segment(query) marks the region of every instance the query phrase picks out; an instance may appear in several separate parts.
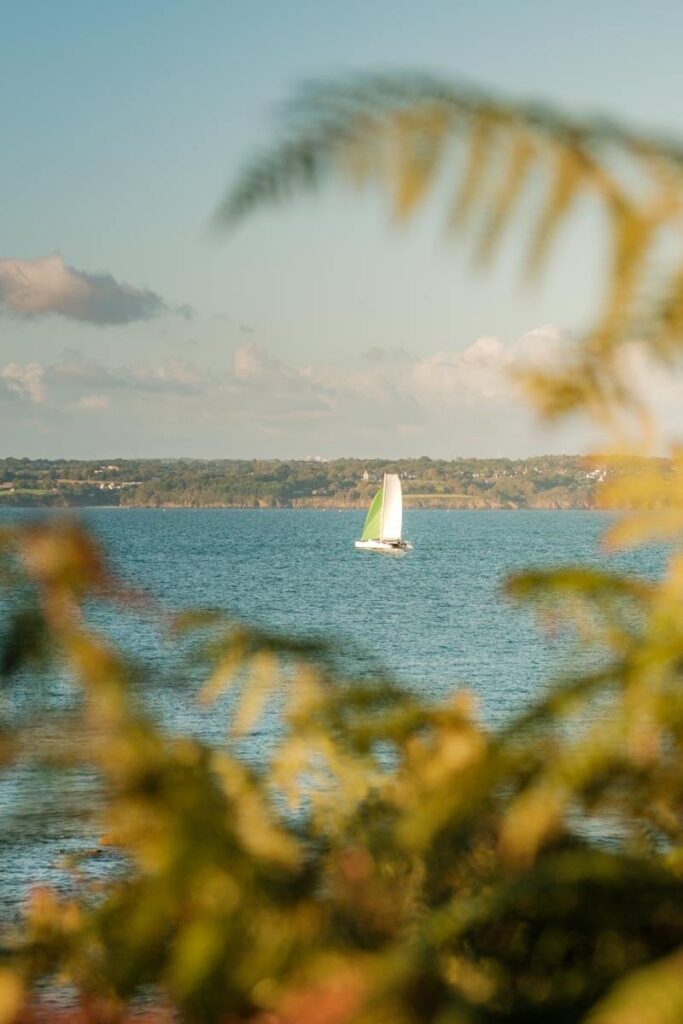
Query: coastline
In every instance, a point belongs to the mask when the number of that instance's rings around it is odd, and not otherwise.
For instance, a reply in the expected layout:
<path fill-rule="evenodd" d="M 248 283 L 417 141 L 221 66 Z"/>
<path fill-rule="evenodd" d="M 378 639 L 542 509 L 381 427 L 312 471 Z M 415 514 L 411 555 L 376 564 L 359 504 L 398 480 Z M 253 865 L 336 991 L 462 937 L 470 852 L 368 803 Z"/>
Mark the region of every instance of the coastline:
<path fill-rule="evenodd" d="M 223 510 L 228 511 L 275 511 L 279 512 L 308 511 L 340 512 L 353 511 L 367 511 L 367 504 L 360 502 L 318 502 L 301 500 L 287 504 L 242 504 L 208 503 L 197 504 L 168 502 L 163 504 L 139 503 L 128 503 L 124 504 L 108 503 L 18 503 L 0 502 L 0 510 L 31 511 L 49 510 L 67 512 L 78 510 L 109 510 L 124 511 L 128 510 L 189 511 Z M 443 511 L 581 511 L 594 512 L 617 511 L 616 507 L 599 506 L 592 504 L 549 503 L 537 504 L 479 502 L 461 503 L 435 501 L 427 503 L 416 503 L 404 500 L 404 511 L 426 510 Z"/>
<path fill-rule="evenodd" d="M 332 460 L 122 460 L 38 460 L 7 458 L 0 460 L 0 508 L 86 508 L 93 507 L 265 509 L 368 509 L 385 472 L 401 477 L 405 510 L 423 509 L 454 510 L 589 510 L 597 507 L 602 482 L 654 467 L 671 476 L 673 468 L 666 460 L 640 459 L 588 459 L 582 456 L 553 455 L 514 460 L 504 458 L 435 460 L 425 457 L 387 461 L 351 458 Z"/>

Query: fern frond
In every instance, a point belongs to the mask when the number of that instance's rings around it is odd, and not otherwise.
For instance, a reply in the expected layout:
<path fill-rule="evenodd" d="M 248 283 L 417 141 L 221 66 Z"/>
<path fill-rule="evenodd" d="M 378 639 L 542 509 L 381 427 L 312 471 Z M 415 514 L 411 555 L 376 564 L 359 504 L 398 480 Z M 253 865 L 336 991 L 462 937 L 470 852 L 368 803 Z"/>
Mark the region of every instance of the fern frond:
<path fill-rule="evenodd" d="M 490 171 L 491 158 L 495 144 L 495 126 L 489 118 L 482 116 L 473 119 L 467 140 L 468 150 L 464 172 L 457 193 L 453 209 L 449 219 L 450 227 L 459 228 L 464 227 L 479 199 L 486 195 L 487 175 Z"/>
<path fill-rule="evenodd" d="M 480 263 L 485 264 L 491 257 L 522 193 L 532 167 L 536 152 L 536 146 L 523 131 L 512 137 L 507 170 L 499 186 L 498 193 L 494 199 L 487 214 L 478 245 L 477 256 Z"/>
<path fill-rule="evenodd" d="M 285 106 L 283 140 L 247 165 L 216 214 L 219 224 L 231 226 L 262 206 L 310 190 L 331 177 L 341 176 L 356 184 L 375 183 L 385 190 L 398 219 L 410 216 L 438 181 L 457 178 L 456 197 L 446 216 L 449 227 L 473 226 L 475 255 L 481 264 L 491 260 L 525 188 L 536 181 L 547 181 L 547 195 L 534 212 L 524 206 L 524 216 L 530 219 L 532 241 L 527 266 L 534 276 L 548 263 L 550 247 L 581 197 L 591 198 L 593 209 L 602 208 L 612 250 L 604 308 L 586 342 L 590 360 L 597 361 L 636 328 L 651 341 L 653 352 L 667 356 L 683 345 L 683 147 L 677 142 L 633 131 L 607 118 L 578 119 L 536 103 L 510 103 L 470 87 L 419 75 L 382 75 L 308 84 Z M 547 408 L 551 415 L 602 404 L 610 391 L 610 401 L 619 403 L 628 393 L 622 385 L 595 388 L 597 376 L 608 377 L 611 367 L 595 368 L 592 381 L 582 377 L 572 370 Z M 661 275 L 660 299 L 644 311 L 635 309 L 652 253 L 668 230 L 667 267 Z M 459 142 L 461 154 L 458 159 L 450 142 Z"/>
<path fill-rule="evenodd" d="M 562 222 L 581 189 L 587 185 L 587 178 L 585 168 L 576 145 L 569 140 L 555 146 L 552 156 L 553 166 L 550 177 L 550 191 L 537 225 L 529 257 L 529 270 L 532 275 L 537 275 L 544 262 L 550 245 Z"/>
<path fill-rule="evenodd" d="M 390 146 L 388 156 L 389 163 L 388 172 L 394 176 L 393 197 L 394 211 L 399 218 L 404 218 L 412 212 L 427 192 L 438 169 L 446 140 L 446 133 L 450 126 L 450 118 L 445 110 L 436 107 L 431 111 L 427 110 L 419 116 L 409 111 L 399 111 L 389 123 L 388 128 Z"/>

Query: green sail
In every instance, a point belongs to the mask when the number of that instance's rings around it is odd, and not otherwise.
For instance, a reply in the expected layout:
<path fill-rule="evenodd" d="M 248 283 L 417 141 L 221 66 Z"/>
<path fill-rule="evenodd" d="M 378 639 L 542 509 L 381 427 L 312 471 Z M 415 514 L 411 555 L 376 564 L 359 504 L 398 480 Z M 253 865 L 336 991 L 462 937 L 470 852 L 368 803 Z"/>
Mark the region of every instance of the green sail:
<path fill-rule="evenodd" d="M 380 488 L 374 498 L 369 509 L 362 534 L 362 541 L 375 540 L 380 538 L 383 495 L 383 488 Z"/>

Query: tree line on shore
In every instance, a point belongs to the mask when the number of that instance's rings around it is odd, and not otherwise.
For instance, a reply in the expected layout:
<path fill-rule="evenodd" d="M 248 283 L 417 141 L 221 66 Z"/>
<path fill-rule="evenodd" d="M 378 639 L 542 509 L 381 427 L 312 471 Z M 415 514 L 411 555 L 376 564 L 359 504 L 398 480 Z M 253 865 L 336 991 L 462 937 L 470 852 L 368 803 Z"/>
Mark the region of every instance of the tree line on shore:
<path fill-rule="evenodd" d="M 331 460 L 205 460 L 173 459 L 59 460 L 7 458 L 0 460 L 0 506 L 65 507 L 98 505 L 136 507 L 234 507 L 238 508 L 363 507 L 368 504 L 385 471 L 401 475 L 406 507 L 445 508 L 595 508 L 600 483 L 633 469 L 634 459 L 586 459 L 580 456 L 550 455 L 520 460 L 461 458 L 443 461 L 426 457 L 394 460 L 346 458 Z M 664 460 L 641 460 L 660 464 Z"/>

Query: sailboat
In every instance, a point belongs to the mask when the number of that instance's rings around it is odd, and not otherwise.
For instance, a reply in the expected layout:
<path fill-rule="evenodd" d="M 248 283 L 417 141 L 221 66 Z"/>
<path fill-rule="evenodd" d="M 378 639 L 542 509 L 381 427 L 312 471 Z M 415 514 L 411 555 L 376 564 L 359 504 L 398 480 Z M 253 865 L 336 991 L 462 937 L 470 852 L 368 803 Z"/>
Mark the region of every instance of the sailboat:
<path fill-rule="evenodd" d="M 394 553 L 412 549 L 412 544 L 402 539 L 402 489 L 398 474 L 385 474 L 382 485 L 371 503 L 365 523 L 361 539 L 354 543 L 357 549 Z"/>

